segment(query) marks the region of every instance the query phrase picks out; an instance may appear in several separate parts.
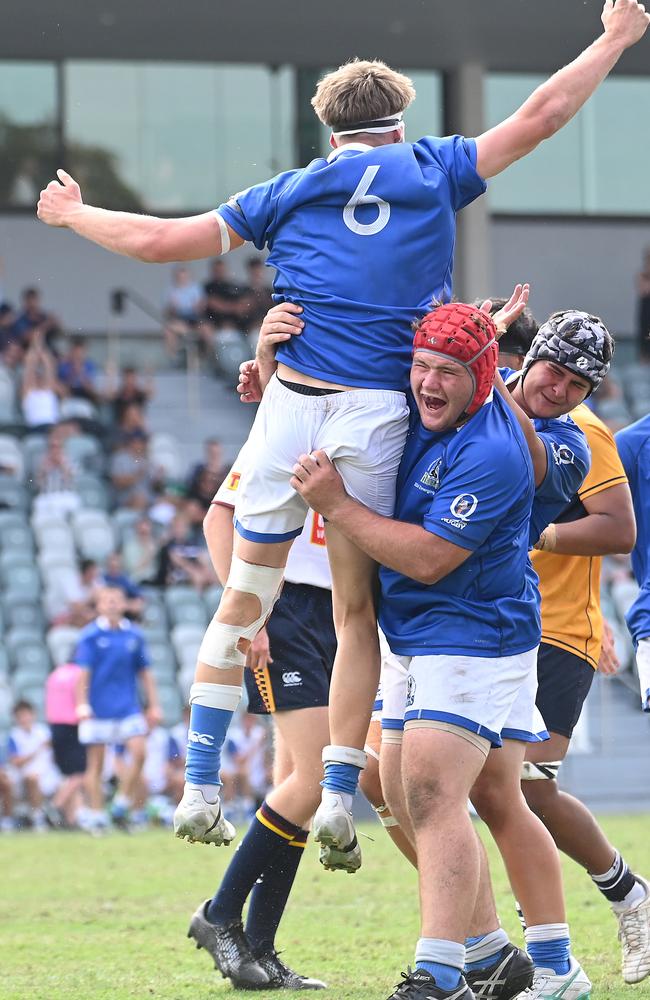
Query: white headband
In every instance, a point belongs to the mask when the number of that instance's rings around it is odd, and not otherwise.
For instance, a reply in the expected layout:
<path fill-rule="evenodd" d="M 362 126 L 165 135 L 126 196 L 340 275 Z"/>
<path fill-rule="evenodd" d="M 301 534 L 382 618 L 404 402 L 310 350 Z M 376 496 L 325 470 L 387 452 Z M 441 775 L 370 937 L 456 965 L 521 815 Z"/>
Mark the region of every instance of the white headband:
<path fill-rule="evenodd" d="M 401 112 L 395 114 L 376 119 L 359 122 L 348 128 L 339 130 L 333 129 L 333 135 L 339 136 L 355 134 L 363 132 L 368 133 L 387 133 L 393 131 L 402 124 L 402 117 L 403 113 Z"/>

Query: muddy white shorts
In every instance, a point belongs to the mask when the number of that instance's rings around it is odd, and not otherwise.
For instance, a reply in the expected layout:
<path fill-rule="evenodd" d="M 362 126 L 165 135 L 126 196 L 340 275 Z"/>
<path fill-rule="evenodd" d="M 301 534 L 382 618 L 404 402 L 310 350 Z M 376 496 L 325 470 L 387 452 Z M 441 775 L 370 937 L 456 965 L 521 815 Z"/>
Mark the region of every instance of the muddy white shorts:
<path fill-rule="evenodd" d="M 347 491 L 352 497 L 383 516 L 391 516 L 394 508 L 396 478 L 408 427 L 408 409 L 405 393 L 369 389 L 342 391 L 320 396 L 304 395 L 287 388 L 274 376 L 267 387 L 248 440 L 251 459 L 241 483 L 236 508 L 235 526 L 240 535 L 249 540 L 269 543 L 283 541 L 297 536 L 303 529 L 308 507 L 290 485 L 294 465 L 301 454 L 321 449 L 326 452 L 343 478 Z"/>
<path fill-rule="evenodd" d="M 382 687 L 383 699 L 382 732 L 387 736 L 396 735 L 404 728 L 424 725 L 428 722 L 443 723 L 465 729 L 488 740 L 492 746 L 501 746 L 503 738 L 537 743 L 548 738 L 542 718 L 535 705 L 537 686 L 536 659 L 536 648 L 507 657 L 474 657 L 443 654 L 411 657 L 391 655 L 382 662 Z"/>

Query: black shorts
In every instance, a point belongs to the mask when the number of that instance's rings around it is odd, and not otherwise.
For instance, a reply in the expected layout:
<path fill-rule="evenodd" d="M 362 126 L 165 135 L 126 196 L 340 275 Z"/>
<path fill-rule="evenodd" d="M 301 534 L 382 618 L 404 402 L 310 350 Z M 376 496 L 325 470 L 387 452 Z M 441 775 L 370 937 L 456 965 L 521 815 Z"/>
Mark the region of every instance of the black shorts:
<path fill-rule="evenodd" d="M 56 765 L 64 776 L 83 773 L 86 768 L 86 749 L 79 741 L 77 725 L 57 724 L 51 724 L 52 748 Z"/>
<path fill-rule="evenodd" d="M 266 668 L 245 671 L 245 681 L 249 702 L 248 711 L 254 714 L 268 714 L 278 711 L 327 706 L 332 668 L 336 649 L 336 639 L 333 621 L 331 591 L 310 585 L 285 582 L 281 596 L 275 607 L 267 625 L 272 663 Z"/>
<path fill-rule="evenodd" d="M 557 733 L 570 739 L 580 716 L 583 704 L 590 690 L 595 671 L 585 659 L 553 645 L 542 642 L 539 648 L 537 663 L 538 685 L 536 704 L 542 715 L 549 732 Z"/>

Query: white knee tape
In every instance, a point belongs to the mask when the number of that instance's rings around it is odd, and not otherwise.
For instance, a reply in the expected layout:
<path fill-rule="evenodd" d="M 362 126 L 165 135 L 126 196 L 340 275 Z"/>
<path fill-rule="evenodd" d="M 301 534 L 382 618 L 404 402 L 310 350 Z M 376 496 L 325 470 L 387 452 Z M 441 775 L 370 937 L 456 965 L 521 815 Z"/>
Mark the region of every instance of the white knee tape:
<path fill-rule="evenodd" d="M 242 690 L 240 686 L 201 682 L 195 682 L 190 686 L 189 705 L 196 704 L 212 708 L 235 712 L 241 698 Z"/>
<path fill-rule="evenodd" d="M 367 757 L 365 752 L 351 747 L 328 745 L 323 748 L 322 755 L 322 759 L 323 763 L 336 763 L 349 764 L 364 769 L 367 762 Z"/>
<path fill-rule="evenodd" d="M 560 761 L 553 762 L 535 763 L 526 761 L 522 764 L 521 781 L 542 780 L 553 780 L 557 779 L 558 772 L 562 762 Z"/>
<path fill-rule="evenodd" d="M 229 575 L 226 586 L 237 592 L 254 595 L 260 602 L 260 616 L 247 626 L 236 626 L 222 623 L 213 618 L 206 631 L 198 655 L 199 661 L 219 669 L 228 669 L 234 667 L 244 667 L 247 655 L 237 647 L 241 639 L 251 642 L 265 623 L 280 593 L 285 570 L 270 567 L 253 565 L 233 556 Z"/>
<path fill-rule="evenodd" d="M 376 813 L 381 824 L 387 829 L 399 826 L 397 819 L 391 815 L 386 805 L 376 807 L 372 807 L 374 812 Z M 387 813 L 389 815 L 383 815 Z"/>

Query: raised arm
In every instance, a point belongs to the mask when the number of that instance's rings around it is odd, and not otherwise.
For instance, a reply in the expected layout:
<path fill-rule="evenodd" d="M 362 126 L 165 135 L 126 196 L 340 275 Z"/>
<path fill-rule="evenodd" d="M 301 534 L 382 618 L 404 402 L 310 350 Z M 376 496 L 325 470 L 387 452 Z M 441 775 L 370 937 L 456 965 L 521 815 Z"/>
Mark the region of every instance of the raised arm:
<path fill-rule="evenodd" d="M 84 204 L 79 186 L 75 180 L 63 170 L 57 170 L 58 181 L 51 181 L 41 193 L 37 209 L 38 218 L 48 225 L 67 228 L 110 251 L 150 263 L 160 263 L 200 259 L 225 253 L 243 244 L 244 240 L 214 211 L 187 218 L 169 219 L 107 210 Z"/>
<path fill-rule="evenodd" d="M 533 150 L 545 139 L 549 138 L 567 124 L 584 104 L 617 63 L 623 52 L 642 38 L 650 22 L 650 18 L 643 5 L 634 0 L 605 0 L 602 16 L 604 32 L 570 64 L 561 69 L 537 89 L 512 116 L 477 138 L 477 170 L 485 179 L 494 176 Z"/>

